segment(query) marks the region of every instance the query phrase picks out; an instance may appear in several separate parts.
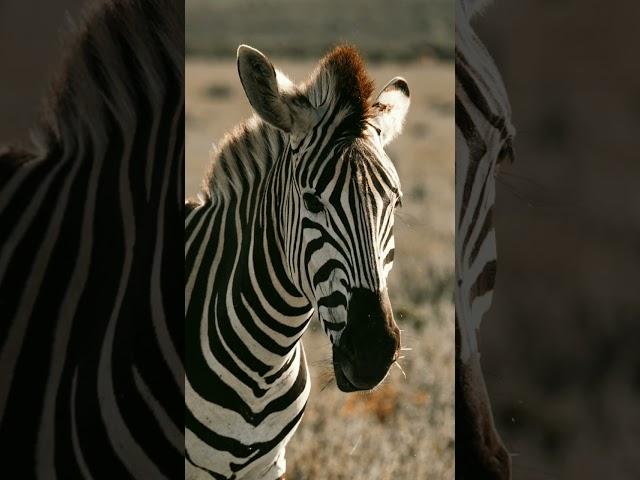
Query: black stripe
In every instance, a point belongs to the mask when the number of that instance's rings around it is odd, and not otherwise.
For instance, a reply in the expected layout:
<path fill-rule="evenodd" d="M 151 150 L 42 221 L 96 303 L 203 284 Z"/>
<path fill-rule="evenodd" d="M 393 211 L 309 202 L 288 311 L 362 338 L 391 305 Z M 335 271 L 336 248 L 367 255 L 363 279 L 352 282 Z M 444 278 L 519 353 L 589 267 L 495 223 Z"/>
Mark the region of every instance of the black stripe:
<path fill-rule="evenodd" d="M 462 133 L 468 146 L 470 155 L 468 168 L 463 186 L 462 204 L 460 206 L 460 215 L 458 225 L 460 227 L 465 216 L 468 205 L 473 183 L 481 160 L 487 152 L 487 148 L 485 143 L 464 106 L 456 94 L 455 107 L 456 125 Z"/>
<path fill-rule="evenodd" d="M 477 298 L 493 290 L 495 282 L 497 265 L 495 260 L 492 260 L 484 265 L 482 270 L 476 279 L 470 290 L 469 301 L 472 302 Z"/>

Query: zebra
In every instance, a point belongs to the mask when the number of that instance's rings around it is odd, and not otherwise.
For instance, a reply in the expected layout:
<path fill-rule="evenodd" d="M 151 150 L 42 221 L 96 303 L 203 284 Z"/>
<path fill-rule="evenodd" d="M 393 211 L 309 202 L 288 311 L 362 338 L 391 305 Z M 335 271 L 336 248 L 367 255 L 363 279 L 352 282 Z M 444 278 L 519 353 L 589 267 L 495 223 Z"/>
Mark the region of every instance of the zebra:
<path fill-rule="evenodd" d="M 458 0 L 456 4 L 455 91 L 456 145 L 455 157 L 456 213 L 455 249 L 457 286 L 455 295 L 456 323 L 456 472 L 462 478 L 484 478 L 511 479 L 511 464 L 510 457 L 495 427 L 489 400 L 480 365 L 480 357 L 476 336 L 481 320 L 491 305 L 496 275 L 497 258 L 494 225 L 495 183 L 503 164 L 514 160 L 513 139 L 516 131 L 511 123 L 511 111 L 506 91 L 494 62 L 472 29 L 470 21 L 488 2 L 474 0 Z"/>
<path fill-rule="evenodd" d="M 184 372 L 183 364 L 184 332 L 181 317 L 182 294 L 176 294 L 175 279 L 182 270 L 182 240 L 177 230 L 184 216 L 184 11 L 182 3 L 172 0 L 112 0 L 93 6 L 79 25 L 71 25 L 73 36 L 40 125 L 33 130 L 33 145 L 25 149 L 5 148 L 0 155 L 0 448 L 3 470 L 20 478 L 151 479 L 176 478 L 183 475 L 184 441 L 183 422 Z"/>
<path fill-rule="evenodd" d="M 398 76 L 390 81 L 372 103 L 373 84 L 355 47 L 341 44 L 324 57 L 306 84 L 295 85 L 259 51 L 242 44 L 236 54 L 240 80 L 255 115 L 224 138 L 215 154 L 198 199 L 187 201 L 185 223 L 186 418 L 185 423 L 185 471 L 187 478 L 276 479 L 286 474 L 285 447 L 301 420 L 311 390 L 304 350 L 300 339 L 315 313 L 331 342 L 336 384 L 343 393 L 371 389 L 381 382 L 398 357 L 400 339 L 387 292 L 387 276 L 394 262 L 393 211 L 400 206 L 402 194 L 398 174 L 383 148 L 399 134 L 410 103 L 408 83 Z"/>

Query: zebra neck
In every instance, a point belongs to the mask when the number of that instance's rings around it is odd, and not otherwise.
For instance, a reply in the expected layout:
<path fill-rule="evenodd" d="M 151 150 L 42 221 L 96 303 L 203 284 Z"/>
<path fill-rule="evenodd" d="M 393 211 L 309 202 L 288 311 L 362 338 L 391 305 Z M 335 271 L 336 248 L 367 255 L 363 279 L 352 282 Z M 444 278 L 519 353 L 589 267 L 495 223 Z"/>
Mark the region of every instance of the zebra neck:
<path fill-rule="evenodd" d="M 287 259 L 284 253 L 284 237 L 282 233 L 276 198 L 281 198 L 280 194 L 269 195 L 261 194 L 256 210 L 256 215 L 247 226 L 246 233 L 243 237 L 239 264 L 242 268 L 237 272 L 237 286 L 234 290 L 236 297 L 245 304 L 249 315 L 279 346 L 273 345 L 272 352 L 277 353 L 284 359 L 289 357 L 290 352 L 306 329 L 313 310 L 307 299 L 296 287 L 292 281 Z M 264 182 L 266 191 L 274 192 L 270 180 L 277 177 L 278 166 L 275 166 L 273 175 Z"/>
<path fill-rule="evenodd" d="M 262 379 L 269 376 L 291 362 L 298 341 L 305 330 L 313 311 L 306 297 L 297 289 L 292 281 L 284 251 L 284 237 L 280 218 L 281 200 L 285 194 L 286 158 L 287 144 L 281 136 L 277 141 L 270 131 L 263 139 L 256 136 L 256 130 L 252 130 L 224 145 L 210 172 L 209 183 L 213 211 L 210 240 L 204 251 L 218 252 L 219 260 L 213 265 L 214 293 L 211 303 L 215 305 L 215 320 L 220 336 L 238 358 Z M 259 125 L 257 130 L 267 134 L 265 125 Z M 227 335 L 235 337 L 232 343 L 226 339 Z M 268 142 L 270 149 L 263 149 Z"/>
<path fill-rule="evenodd" d="M 285 237 L 281 212 L 290 173 L 288 136 L 255 117 L 238 127 L 219 144 L 205 180 L 200 202 L 191 204 L 192 211 L 186 219 L 187 239 L 186 263 L 188 271 L 200 255 L 206 257 L 206 252 L 215 252 L 211 262 L 195 268 L 214 281 L 207 285 L 199 280 L 199 271 L 192 272 L 186 286 L 189 303 L 187 321 L 202 308 L 210 313 L 199 318 L 213 319 L 217 328 L 208 332 L 210 343 L 217 343 L 216 336 L 221 340 L 216 348 L 225 348 L 251 371 L 258 374 L 258 384 L 294 357 L 295 346 L 303 333 L 313 312 L 309 302 L 294 284 L 285 252 Z"/>

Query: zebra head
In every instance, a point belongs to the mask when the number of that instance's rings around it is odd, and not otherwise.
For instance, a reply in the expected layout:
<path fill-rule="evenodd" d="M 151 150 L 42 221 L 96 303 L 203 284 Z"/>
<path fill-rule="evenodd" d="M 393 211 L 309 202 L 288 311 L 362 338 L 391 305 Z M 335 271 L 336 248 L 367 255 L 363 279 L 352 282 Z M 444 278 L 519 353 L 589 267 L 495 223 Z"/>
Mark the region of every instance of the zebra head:
<path fill-rule="evenodd" d="M 273 200 L 272 220 L 280 224 L 282 256 L 289 278 L 314 309 L 332 344 L 334 370 L 338 387 L 343 391 L 371 389 L 382 380 L 397 357 L 400 346 L 399 330 L 394 320 L 387 290 L 387 279 L 394 257 L 394 210 L 400 205 L 401 193 L 398 175 L 384 148 L 400 131 L 410 103 L 408 85 L 404 79 L 396 77 L 387 84 L 374 102 L 370 101 L 374 83 L 367 77 L 362 59 L 352 47 L 338 47 L 324 58 L 313 75 L 304 85 L 295 85 L 276 69 L 261 52 L 242 45 L 238 51 L 238 70 L 246 94 L 255 112 L 278 131 L 285 146 L 270 173 L 283 194 Z"/>

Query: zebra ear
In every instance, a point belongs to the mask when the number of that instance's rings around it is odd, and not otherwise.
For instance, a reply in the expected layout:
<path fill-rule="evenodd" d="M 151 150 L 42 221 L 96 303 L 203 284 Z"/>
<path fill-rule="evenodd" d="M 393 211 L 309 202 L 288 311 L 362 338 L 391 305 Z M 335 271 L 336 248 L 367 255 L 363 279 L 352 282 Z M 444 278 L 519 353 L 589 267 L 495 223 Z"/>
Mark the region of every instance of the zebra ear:
<path fill-rule="evenodd" d="M 410 105 L 410 94 L 407 82 L 402 77 L 394 77 L 382 90 L 372 108 L 374 112 L 372 119 L 380 130 L 380 135 L 383 146 L 387 144 L 397 137 L 402 130 L 403 124 Z"/>
<path fill-rule="evenodd" d="M 246 45 L 240 45 L 237 52 L 237 64 L 240 79 L 249 102 L 257 114 L 265 121 L 277 128 L 291 134 L 303 134 L 311 128 L 314 109 L 306 98 L 285 75 L 275 69 L 267 57 L 257 50 Z"/>

